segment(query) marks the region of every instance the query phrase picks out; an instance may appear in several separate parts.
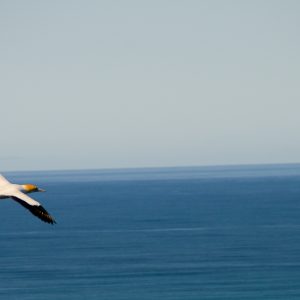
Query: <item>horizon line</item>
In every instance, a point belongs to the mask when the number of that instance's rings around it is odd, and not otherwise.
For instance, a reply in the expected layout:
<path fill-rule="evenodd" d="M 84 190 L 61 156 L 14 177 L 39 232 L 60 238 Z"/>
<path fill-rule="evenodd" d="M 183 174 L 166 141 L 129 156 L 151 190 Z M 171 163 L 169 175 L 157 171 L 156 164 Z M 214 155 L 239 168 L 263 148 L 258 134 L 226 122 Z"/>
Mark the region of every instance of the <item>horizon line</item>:
<path fill-rule="evenodd" d="M 247 167 L 264 166 L 268 167 L 269 166 L 281 166 L 296 165 L 300 165 L 300 162 L 287 162 L 283 163 L 240 163 L 224 164 L 190 165 L 183 165 L 161 166 L 148 166 L 126 167 L 109 167 L 103 168 L 99 167 L 95 168 L 76 168 L 72 169 L 68 168 L 64 169 L 42 169 L 24 170 L 26 169 L 20 170 L 13 170 L 1 171 L 0 173 L 15 173 L 34 172 L 32 173 L 39 172 L 59 172 L 94 171 L 107 171 L 128 170 L 163 169 L 168 169 L 201 168 L 208 168 L 229 167 L 227 168 L 234 167 Z"/>

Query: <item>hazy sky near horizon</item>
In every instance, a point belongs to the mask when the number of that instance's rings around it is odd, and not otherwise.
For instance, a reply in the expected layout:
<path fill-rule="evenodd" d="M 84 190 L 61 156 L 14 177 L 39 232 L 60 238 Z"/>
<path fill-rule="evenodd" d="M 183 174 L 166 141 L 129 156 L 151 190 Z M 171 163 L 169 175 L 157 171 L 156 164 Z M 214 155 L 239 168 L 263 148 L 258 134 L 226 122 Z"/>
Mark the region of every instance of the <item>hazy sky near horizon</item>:
<path fill-rule="evenodd" d="M 1 0 L 0 4 L 1 114 L 1 132 L 0 171 L 18 170 L 174 166 L 231 164 L 300 162 L 300 96 L 300 39 L 300 2 L 295 0 L 279 1 L 273 0 L 233 1 L 229 0 L 183 1 L 169 0 L 85 1 L 67 0 L 41 1 Z"/>

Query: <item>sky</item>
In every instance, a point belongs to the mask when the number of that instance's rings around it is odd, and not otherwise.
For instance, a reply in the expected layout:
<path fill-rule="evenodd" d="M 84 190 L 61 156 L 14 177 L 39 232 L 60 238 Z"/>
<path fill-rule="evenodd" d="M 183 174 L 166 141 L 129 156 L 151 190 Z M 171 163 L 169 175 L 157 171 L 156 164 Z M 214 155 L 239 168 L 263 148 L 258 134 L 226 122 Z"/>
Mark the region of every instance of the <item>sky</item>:
<path fill-rule="evenodd" d="M 79 0 L 0 0 L 0 72 L 1 134 L 0 171 L 21 170 L 42 170 L 216 165 L 237 164 L 282 163 L 300 162 L 300 83 L 300 41 L 299 37 L 300 19 L 300 2 L 296 0 L 279 1 L 275 0 L 185 0 L 135 0 L 117 1 Z"/>

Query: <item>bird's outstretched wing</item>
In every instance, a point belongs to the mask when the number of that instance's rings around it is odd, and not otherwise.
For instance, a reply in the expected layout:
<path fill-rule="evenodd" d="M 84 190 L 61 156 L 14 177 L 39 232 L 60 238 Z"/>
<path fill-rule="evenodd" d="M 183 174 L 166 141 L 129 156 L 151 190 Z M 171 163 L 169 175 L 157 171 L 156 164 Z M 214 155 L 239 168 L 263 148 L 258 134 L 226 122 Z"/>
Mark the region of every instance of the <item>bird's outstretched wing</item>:
<path fill-rule="evenodd" d="M 10 183 L 4 176 L 0 174 L 0 186 L 5 185 Z"/>
<path fill-rule="evenodd" d="M 21 192 L 18 191 L 9 196 L 11 197 L 11 198 L 26 208 L 34 215 L 39 218 L 43 221 L 51 224 L 55 224 L 56 223 L 54 219 L 44 208 L 40 203 L 34 200 L 25 194 Z"/>

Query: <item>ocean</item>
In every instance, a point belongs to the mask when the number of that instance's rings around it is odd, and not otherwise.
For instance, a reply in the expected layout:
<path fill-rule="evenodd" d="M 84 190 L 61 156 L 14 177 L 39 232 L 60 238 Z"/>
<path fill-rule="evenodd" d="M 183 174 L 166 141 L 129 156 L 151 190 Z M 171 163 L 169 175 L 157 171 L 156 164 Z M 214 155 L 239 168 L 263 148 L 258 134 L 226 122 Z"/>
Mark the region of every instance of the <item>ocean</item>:
<path fill-rule="evenodd" d="M 53 226 L 40 221 L 14 201 L 0 201 L 0 299 L 11 300 L 83 299 L 124 300 L 187 300 L 300 299 L 300 165 L 257 165 L 245 166 L 104 170 L 28 172 L 9 172 L 4 174 L 10 181 L 21 183 L 34 183 L 48 192 L 32 194 L 57 220 L 57 225 Z"/>

